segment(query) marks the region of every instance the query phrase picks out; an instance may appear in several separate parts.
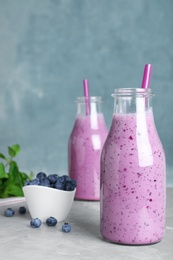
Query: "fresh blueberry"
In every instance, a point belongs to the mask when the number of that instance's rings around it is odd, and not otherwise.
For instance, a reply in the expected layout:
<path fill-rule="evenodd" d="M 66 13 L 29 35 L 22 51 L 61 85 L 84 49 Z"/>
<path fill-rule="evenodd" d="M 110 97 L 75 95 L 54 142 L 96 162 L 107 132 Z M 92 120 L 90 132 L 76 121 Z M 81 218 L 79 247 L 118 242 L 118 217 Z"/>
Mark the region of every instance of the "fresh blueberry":
<path fill-rule="evenodd" d="M 43 178 L 42 180 L 41 178 L 39 185 L 42 186 L 50 187 L 50 185 L 51 187 L 50 182 L 48 178 Z"/>
<path fill-rule="evenodd" d="M 62 231 L 66 233 L 69 233 L 71 230 L 71 225 L 68 223 L 64 223 L 62 226 Z"/>
<path fill-rule="evenodd" d="M 34 218 L 36 219 L 32 219 L 30 222 L 30 226 L 33 228 L 39 228 L 40 227 L 42 223 L 40 219 L 38 218 Z"/>
<path fill-rule="evenodd" d="M 19 208 L 19 214 L 25 214 L 26 212 L 26 208 L 23 206 Z"/>
<path fill-rule="evenodd" d="M 8 217 L 12 217 L 15 213 L 13 209 L 11 208 L 7 208 L 4 213 L 5 216 Z"/>
<path fill-rule="evenodd" d="M 66 181 L 66 177 L 64 176 L 60 176 L 57 180 L 58 182 L 65 183 Z"/>
<path fill-rule="evenodd" d="M 38 179 L 36 176 L 36 178 L 30 181 L 30 185 L 39 185 L 40 183 L 39 177 Z"/>
<path fill-rule="evenodd" d="M 61 176 L 64 180 L 65 181 L 70 181 L 70 177 L 68 175 L 64 175 L 62 176 Z"/>
<path fill-rule="evenodd" d="M 70 191 L 72 191 L 76 188 L 77 184 L 76 180 L 70 179 L 72 180 L 67 181 L 66 184 L 65 190 Z"/>
<path fill-rule="evenodd" d="M 49 226 L 55 226 L 57 223 L 57 219 L 53 217 L 49 217 L 46 221 L 46 224 Z"/>
<path fill-rule="evenodd" d="M 48 174 L 48 179 L 52 185 L 53 184 L 57 181 L 57 180 L 59 176 L 56 174 L 51 174 L 49 176 Z"/>
<path fill-rule="evenodd" d="M 47 178 L 47 177 L 46 173 L 42 172 L 38 172 L 40 173 L 37 173 L 36 177 L 40 179 L 41 180 Z"/>
<path fill-rule="evenodd" d="M 54 187 L 55 189 L 64 190 L 65 186 L 65 183 L 63 183 L 60 181 L 58 179 L 54 185 Z"/>
<path fill-rule="evenodd" d="M 24 186 L 30 185 L 30 180 L 26 180 L 24 184 Z"/>
<path fill-rule="evenodd" d="M 67 181 L 66 183 L 65 190 L 70 191 L 74 190 L 76 188 L 77 184 L 77 182 L 76 181 L 72 179 L 72 180 Z"/>
<path fill-rule="evenodd" d="M 72 179 L 71 178 L 70 182 L 73 186 L 75 189 L 77 187 L 77 183 L 76 180 Z"/>
<path fill-rule="evenodd" d="M 66 191 L 73 191 L 74 190 L 74 186 L 70 183 L 72 182 L 67 182 L 65 188 Z"/>
<path fill-rule="evenodd" d="M 37 185 L 49 187 L 61 190 L 72 191 L 76 188 L 77 184 L 76 180 L 72 179 L 67 175 L 58 176 L 58 174 L 49 174 L 47 177 L 46 173 L 42 172 L 38 172 L 40 173 L 37 173 L 36 178 L 30 181 L 28 179 L 25 183 L 24 186 L 29 185 Z"/>

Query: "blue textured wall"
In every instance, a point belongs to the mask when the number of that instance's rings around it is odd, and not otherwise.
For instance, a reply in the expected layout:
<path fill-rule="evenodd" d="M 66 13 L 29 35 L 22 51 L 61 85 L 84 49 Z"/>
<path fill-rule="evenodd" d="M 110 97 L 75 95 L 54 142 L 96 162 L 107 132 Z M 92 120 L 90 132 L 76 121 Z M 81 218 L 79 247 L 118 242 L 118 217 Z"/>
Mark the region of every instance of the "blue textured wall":
<path fill-rule="evenodd" d="M 155 119 L 159 134 L 165 149 L 167 160 L 167 185 L 173 185 L 173 178 L 170 173 L 173 168 L 173 27 L 173 0 L 128 0 L 17 0 L 0 0 L 0 151 L 5 152 L 8 145 L 19 143 L 22 151 L 18 158 L 20 168 L 26 171 L 32 170 L 36 172 L 41 170 L 63 174 L 67 172 L 67 143 L 74 121 L 76 110 L 74 101 L 77 96 L 83 95 L 82 79 L 89 78 L 91 95 L 101 95 L 105 100 L 103 109 L 108 127 L 111 121 L 113 109 L 113 100 L 110 96 L 115 87 L 140 87 L 142 78 L 144 63 L 152 63 L 153 69 L 151 87 L 156 94 L 154 105 Z"/>

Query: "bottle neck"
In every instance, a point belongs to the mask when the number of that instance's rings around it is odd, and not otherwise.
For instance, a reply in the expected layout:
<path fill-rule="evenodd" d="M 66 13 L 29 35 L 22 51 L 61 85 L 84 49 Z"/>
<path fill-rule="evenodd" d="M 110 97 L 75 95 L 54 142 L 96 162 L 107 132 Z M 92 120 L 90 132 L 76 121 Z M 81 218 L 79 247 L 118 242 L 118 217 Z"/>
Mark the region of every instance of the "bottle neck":
<path fill-rule="evenodd" d="M 153 93 L 148 89 L 144 89 L 140 88 L 142 89 L 116 89 L 113 95 L 112 95 L 114 98 L 114 113 L 123 114 L 136 113 L 140 113 L 145 112 L 152 108 L 152 99 Z"/>
<path fill-rule="evenodd" d="M 77 116 L 91 116 L 96 115 L 102 113 L 101 107 L 102 101 L 101 97 L 91 97 L 88 99 L 83 98 L 85 97 L 78 97 L 76 101 L 77 105 Z"/>

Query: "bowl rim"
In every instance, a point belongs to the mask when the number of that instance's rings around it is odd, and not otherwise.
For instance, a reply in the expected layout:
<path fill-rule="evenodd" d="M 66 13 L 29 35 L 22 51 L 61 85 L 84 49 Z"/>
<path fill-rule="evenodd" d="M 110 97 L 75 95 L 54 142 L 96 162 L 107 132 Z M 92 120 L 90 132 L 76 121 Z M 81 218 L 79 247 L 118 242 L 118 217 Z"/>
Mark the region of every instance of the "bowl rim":
<path fill-rule="evenodd" d="M 23 190 L 32 188 L 33 189 L 47 190 L 63 193 L 74 193 L 76 191 L 76 187 L 74 190 L 70 191 L 57 189 L 55 188 L 49 187 L 38 185 L 27 185 L 22 187 Z"/>

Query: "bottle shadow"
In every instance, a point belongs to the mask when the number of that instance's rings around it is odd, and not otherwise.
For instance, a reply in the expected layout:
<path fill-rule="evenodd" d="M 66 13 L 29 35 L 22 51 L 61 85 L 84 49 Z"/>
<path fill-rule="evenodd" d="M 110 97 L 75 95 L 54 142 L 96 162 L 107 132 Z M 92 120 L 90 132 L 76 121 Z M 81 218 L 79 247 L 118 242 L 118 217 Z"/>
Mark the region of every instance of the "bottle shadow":
<path fill-rule="evenodd" d="M 103 239 L 100 232 L 100 217 L 99 204 L 96 203 L 98 202 L 83 202 L 78 201 L 77 204 L 77 208 L 75 204 L 75 206 L 71 212 L 69 221 L 70 221 L 75 224 L 74 225 L 76 228 L 76 230 L 79 230 L 81 236 L 87 236 L 94 239 L 96 238 L 103 241 Z"/>

